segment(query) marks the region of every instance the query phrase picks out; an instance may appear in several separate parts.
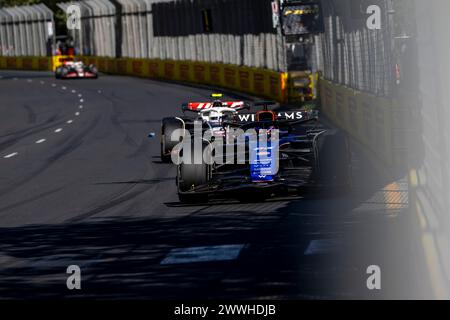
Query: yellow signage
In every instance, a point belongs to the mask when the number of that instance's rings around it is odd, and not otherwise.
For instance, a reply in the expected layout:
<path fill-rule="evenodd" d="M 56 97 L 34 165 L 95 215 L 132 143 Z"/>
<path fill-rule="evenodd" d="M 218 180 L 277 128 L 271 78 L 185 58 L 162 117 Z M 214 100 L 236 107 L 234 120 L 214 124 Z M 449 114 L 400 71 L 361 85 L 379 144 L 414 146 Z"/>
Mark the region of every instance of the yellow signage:
<path fill-rule="evenodd" d="M 286 10 L 284 13 L 285 16 L 292 15 L 299 15 L 314 14 L 318 14 L 319 12 L 319 10 L 317 9 L 297 9 L 295 10 Z"/>

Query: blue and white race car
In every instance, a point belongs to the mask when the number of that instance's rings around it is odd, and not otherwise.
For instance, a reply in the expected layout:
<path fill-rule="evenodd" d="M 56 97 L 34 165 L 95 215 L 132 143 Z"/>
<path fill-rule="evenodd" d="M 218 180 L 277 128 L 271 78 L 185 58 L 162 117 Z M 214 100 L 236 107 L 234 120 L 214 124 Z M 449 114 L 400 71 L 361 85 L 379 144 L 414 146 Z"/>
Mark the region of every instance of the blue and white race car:
<path fill-rule="evenodd" d="M 256 113 L 255 121 L 244 123 L 237 121 L 222 121 L 221 125 L 225 132 L 223 147 L 221 143 L 219 152 L 216 144 L 217 138 L 200 140 L 201 149 L 184 154 L 184 149 L 190 145 L 192 151 L 199 143 L 194 136 L 190 141 L 184 141 L 184 146 L 180 152 L 180 159 L 184 157 L 177 167 L 177 182 L 178 194 L 181 202 L 207 202 L 213 198 L 233 198 L 243 201 L 258 201 L 274 197 L 301 196 L 310 191 L 325 190 L 341 191 L 348 190 L 351 184 L 351 157 L 346 135 L 339 131 L 326 128 L 318 121 L 318 116 L 304 117 L 298 120 L 279 118 L 280 113 L 269 110 L 270 102 L 262 102 L 255 106 L 263 106 L 263 110 Z M 256 137 L 252 140 L 249 135 Z"/>

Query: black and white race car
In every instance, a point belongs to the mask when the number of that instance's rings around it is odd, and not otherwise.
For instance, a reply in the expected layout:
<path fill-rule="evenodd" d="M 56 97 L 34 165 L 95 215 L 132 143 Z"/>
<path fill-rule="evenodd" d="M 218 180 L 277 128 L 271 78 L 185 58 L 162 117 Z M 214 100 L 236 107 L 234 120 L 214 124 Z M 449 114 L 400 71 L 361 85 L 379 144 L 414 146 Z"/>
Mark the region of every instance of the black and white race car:
<path fill-rule="evenodd" d="M 66 79 L 83 78 L 98 79 L 98 71 L 95 65 L 91 65 L 87 66 L 81 61 L 77 61 L 76 59 L 72 58 L 65 58 L 60 61 L 61 64 L 56 68 L 55 73 L 55 79 Z"/>
<path fill-rule="evenodd" d="M 204 127 L 212 130 L 216 136 L 223 136 L 226 129 L 223 125 L 223 121 L 234 121 L 241 110 L 247 110 L 251 107 L 243 101 L 221 101 L 223 94 L 212 94 L 212 98 L 216 99 L 211 102 L 192 102 L 182 105 L 182 110 L 184 114 L 187 112 L 191 112 L 193 116 L 174 117 L 164 118 L 161 125 L 161 160 L 164 162 L 171 162 L 171 151 L 178 142 L 171 139 L 172 134 L 175 130 L 180 129 L 193 130 L 194 124 L 199 121 Z"/>

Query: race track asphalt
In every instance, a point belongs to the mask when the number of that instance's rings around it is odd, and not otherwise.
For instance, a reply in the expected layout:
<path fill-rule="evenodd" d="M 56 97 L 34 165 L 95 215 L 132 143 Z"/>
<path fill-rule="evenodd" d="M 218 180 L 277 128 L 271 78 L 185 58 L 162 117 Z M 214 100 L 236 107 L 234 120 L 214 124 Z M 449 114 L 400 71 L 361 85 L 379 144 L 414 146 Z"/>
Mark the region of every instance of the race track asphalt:
<path fill-rule="evenodd" d="M 97 80 L 56 80 L 47 72 L 0 71 L 0 298 L 17 298 L 190 299 L 261 299 L 265 298 L 286 299 L 416 297 L 418 287 L 424 288 L 426 281 L 415 279 L 416 271 L 422 269 L 415 254 L 409 254 L 414 246 L 404 234 L 410 226 L 407 209 L 408 188 L 399 177 L 386 178 L 379 174 L 357 144 L 352 144 L 354 188 L 349 194 L 336 197 L 312 197 L 252 203 L 229 201 L 195 205 L 180 205 L 176 194 L 174 166 L 159 161 L 159 133 L 161 118 L 181 114 L 181 103 L 195 100 L 208 102 L 211 89 L 119 76 L 102 76 Z M 174 249 L 221 246 L 241 245 L 239 256 L 227 261 L 194 262 L 183 264 L 160 264 Z M 379 264 L 383 272 L 383 290 L 369 291 L 366 286 L 366 267 Z M 82 273 L 82 290 L 68 290 L 66 269 L 69 265 L 79 265 Z M 154 139 L 147 138 L 150 132 L 157 133 Z"/>

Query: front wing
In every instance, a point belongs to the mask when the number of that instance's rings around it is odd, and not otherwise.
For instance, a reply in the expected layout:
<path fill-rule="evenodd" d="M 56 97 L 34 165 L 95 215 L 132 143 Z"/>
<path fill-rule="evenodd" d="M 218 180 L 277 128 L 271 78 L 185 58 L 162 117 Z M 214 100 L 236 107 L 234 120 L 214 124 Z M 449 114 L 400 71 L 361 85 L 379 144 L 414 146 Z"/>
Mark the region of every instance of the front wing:
<path fill-rule="evenodd" d="M 67 74 L 68 75 L 62 76 L 60 77 L 64 79 L 79 78 L 97 78 L 98 75 L 94 73 L 88 72 L 79 73 L 79 72 L 72 71 Z"/>

